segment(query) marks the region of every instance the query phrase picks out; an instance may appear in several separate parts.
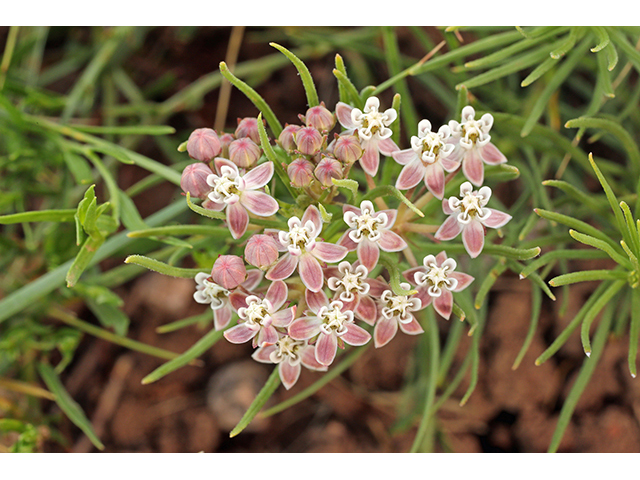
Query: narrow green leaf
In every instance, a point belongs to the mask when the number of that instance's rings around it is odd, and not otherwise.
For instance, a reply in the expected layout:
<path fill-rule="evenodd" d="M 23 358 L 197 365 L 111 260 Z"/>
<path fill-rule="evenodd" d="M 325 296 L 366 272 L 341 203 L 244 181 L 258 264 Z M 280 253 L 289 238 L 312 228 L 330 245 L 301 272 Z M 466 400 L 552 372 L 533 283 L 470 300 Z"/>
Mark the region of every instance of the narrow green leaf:
<path fill-rule="evenodd" d="M 505 261 L 499 260 L 489 272 L 480 285 L 475 298 L 474 306 L 476 309 L 480 309 L 487 295 L 496 281 L 499 277 L 505 271 L 507 267 Z"/>
<path fill-rule="evenodd" d="M 579 189 L 571 183 L 564 181 L 565 180 L 550 179 L 542 182 L 542 185 L 549 186 L 560 189 L 575 200 L 579 204 L 584 204 L 594 211 L 601 211 L 607 207 L 602 207 L 602 205 L 592 193 L 587 193 Z"/>
<path fill-rule="evenodd" d="M 631 212 L 629 207 L 625 201 L 621 201 L 619 205 L 623 213 L 625 220 L 627 229 L 631 243 L 630 247 L 634 252 L 636 256 L 640 255 L 640 236 L 636 227 L 636 223 Z"/>
<path fill-rule="evenodd" d="M 226 220 L 226 216 L 224 213 L 212 210 L 206 209 L 194 204 L 191 200 L 189 191 L 186 194 L 186 200 L 187 204 L 191 210 L 203 216 L 214 219 L 221 220 Z"/>
<path fill-rule="evenodd" d="M 276 366 L 265 384 L 239 422 L 232 430 L 230 433 L 230 437 L 234 437 L 243 431 L 250 423 L 259 412 L 281 383 L 279 375 L 279 368 Z"/>
<path fill-rule="evenodd" d="M 629 339 L 628 363 L 630 374 L 634 379 L 637 375 L 637 368 L 636 364 L 637 360 L 638 345 L 640 337 L 640 288 L 636 288 L 631 290 L 631 317 Z"/>
<path fill-rule="evenodd" d="M 101 237 L 96 238 L 92 237 L 87 237 L 76 256 L 67 273 L 66 278 L 67 287 L 72 288 L 76 283 L 86 268 L 88 268 L 92 260 L 98 249 L 104 243 L 105 239 Z"/>
<path fill-rule="evenodd" d="M 288 175 L 284 169 L 268 139 L 267 133 L 262 121 L 262 112 L 258 116 L 258 130 L 261 146 L 268 160 L 272 162 L 274 166 L 274 170 L 283 184 L 287 189 L 294 200 L 299 196 L 292 186 Z"/>
<path fill-rule="evenodd" d="M 108 135 L 170 135 L 176 132 L 175 128 L 167 125 L 131 125 L 125 126 L 105 125 L 70 124 L 70 126 L 75 129 L 82 132 L 97 134 Z"/>
<path fill-rule="evenodd" d="M 531 289 L 532 298 L 531 299 L 531 314 L 529 328 L 522 346 L 516 357 L 512 366 L 512 370 L 516 370 L 519 366 L 527 352 L 532 342 L 538 325 L 542 302 L 542 298 L 541 289 L 534 286 Z"/>
<path fill-rule="evenodd" d="M 215 236 L 228 231 L 226 227 L 211 226 L 207 225 L 187 224 L 185 225 L 170 225 L 159 227 L 147 228 L 140 230 L 135 230 L 127 233 L 127 236 L 131 238 L 143 238 L 168 235 L 208 235 Z"/>
<path fill-rule="evenodd" d="M 604 251 L 585 249 L 572 249 L 568 250 L 562 249 L 554 250 L 546 253 L 526 266 L 519 274 L 521 279 L 525 278 L 533 272 L 549 263 L 559 259 L 598 259 L 605 258 L 608 256 Z"/>
<path fill-rule="evenodd" d="M 598 78 L 604 95 L 610 98 L 614 98 L 615 95 L 611 79 L 611 75 L 607 62 L 605 55 L 602 53 L 596 56 L 597 63 L 598 67 Z M 601 104 L 601 97 L 593 100 Z"/>
<path fill-rule="evenodd" d="M 629 274 L 627 271 L 615 270 L 605 270 L 589 270 L 573 272 L 557 276 L 549 281 L 549 285 L 556 287 L 580 282 L 589 281 L 614 280 L 626 280 Z"/>
<path fill-rule="evenodd" d="M 406 296 L 415 294 L 418 291 L 413 288 L 406 289 L 401 286 L 401 283 L 408 283 L 401 275 L 396 262 L 394 262 L 385 254 L 381 252 L 380 263 L 388 270 L 390 278 L 389 283 L 394 293 L 393 294 Z"/>
<path fill-rule="evenodd" d="M 96 448 L 100 450 L 104 450 L 104 446 L 95 433 L 89 421 L 81 408 L 68 393 L 52 367 L 44 363 L 38 363 L 38 372 L 50 391 L 56 396 L 55 400 L 59 407 L 72 422 L 86 434 Z"/>
<path fill-rule="evenodd" d="M 302 60 L 301 60 L 291 52 L 282 46 L 271 41 L 270 45 L 278 50 L 282 53 L 294 64 L 300 75 L 307 98 L 308 106 L 311 107 L 317 106 L 319 103 L 318 95 L 311 75 L 308 69 Z"/>
<path fill-rule="evenodd" d="M 359 187 L 358 182 L 352 179 L 340 179 L 332 178 L 332 183 L 339 187 L 348 189 L 351 193 L 351 198 L 347 201 L 352 202 L 357 195 Z"/>
<path fill-rule="evenodd" d="M 349 78 L 346 73 L 337 68 L 332 71 L 334 75 L 338 81 L 338 85 L 344 92 L 344 99 L 341 95 L 341 100 L 345 103 L 350 104 L 355 106 L 359 106 L 360 102 L 360 98 L 357 90 Z"/>
<path fill-rule="evenodd" d="M 602 240 L 594 238 L 594 237 L 580 233 L 570 228 L 569 233 L 572 238 L 583 244 L 588 245 L 603 251 L 608 254 L 611 259 L 624 267 L 629 268 L 631 267 L 630 261 L 612 248 L 610 244 Z"/>
<path fill-rule="evenodd" d="M 595 34 L 597 38 L 598 43 L 592 49 L 591 47 L 591 52 L 598 52 L 603 49 L 609 44 L 610 40 L 609 36 L 605 28 L 600 26 L 592 26 L 591 29 Z"/>
<path fill-rule="evenodd" d="M 201 323 L 206 322 L 210 323 L 212 318 L 212 312 L 210 308 L 207 308 L 207 310 L 200 314 L 195 315 L 176 321 L 166 324 L 160 326 L 156 328 L 156 332 L 161 334 L 168 333 L 184 328 L 197 323 Z"/>
<path fill-rule="evenodd" d="M 77 209 L 62 209 L 58 210 L 45 210 L 24 212 L 0 216 L 0 224 L 5 225 L 10 224 L 47 221 L 56 222 L 72 222 L 77 211 Z"/>
<path fill-rule="evenodd" d="M 578 33 L 580 29 L 577 27 L 572 27 L 569 33 L 563 43 L 552 51 L 550 53 L 551 58 L 558 59 L 565 55 L 569 50 L 573 48 L 578 38 Z"/>
<path fill-rule="evenodd" d="M 612 299 L 624 285 L 624 282 L 617 282 L 613 284 L 611 289 L 607 290 L 594 304 L 592 309 L 587 312 L 581 326 L 581 339 L 584 351 L 587 356 L 591 356 L 592 351 L 589 336 L 590 327 L 595 318 L 598 314 Z M 613 288 L 614 285 L 617 288 Z"/>
<path fill-rule="evenodd" d="M 202 269 L 183 268 L 175 267 L 154 259 L 140 255 L 129 255 L 123 262 L 127 264 L 135 264 L 144 267 L 148 269 L 162 274 L 180 278 L 194 278 L 197 273 L 204 272 L 206 271 Z"/>
<path fill-rule="evenodd" d="M 615 249 L 618 247 L 615 241 L 598 229 L 587 223 L 572 217 L 555 212 L 536 208 L 534 212 L 543 218 L 562 224 L 571 228 L 585 233 L 591 236 L 605 241 Z"/>
<path fill-rule="evenodd" d="M 363 200 L 372 200 L 372 199 L 388 195 L 393 196 L 399 200 L 403 203 L 412 211 L 417 215 L 424 218 L 424 214 L 411 202 L 397 189 L 395 187 L 388 185 L 383 185 L 374 188 L 364 195 Z"/>
<path fill-rule="evenodd" d="M 546 59 L 539 65 L 521 82 L 520 87 L 527 87 L 533 83 L 553 67 L 558 63 L 558 58 L 551 57 Z"/>

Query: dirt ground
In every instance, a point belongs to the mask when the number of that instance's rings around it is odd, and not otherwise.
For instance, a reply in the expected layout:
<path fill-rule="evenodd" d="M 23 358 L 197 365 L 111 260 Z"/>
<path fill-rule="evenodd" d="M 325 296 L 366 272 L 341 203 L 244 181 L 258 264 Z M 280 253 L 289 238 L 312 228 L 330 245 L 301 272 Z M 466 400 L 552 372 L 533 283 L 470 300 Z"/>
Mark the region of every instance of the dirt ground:
<path fill-rule="evenodd" d="M 397 432 L 394 428 L 401 402 L 401 387 L 417 338 L 400 334 L 382 350 L 369 349 L 349 371 L 305 401 L 273 417 L 256 421 L 235 439 L 227 436 L 265 381 L 272 367 L 250 360 L 251 347 L 220 341 L 202 357 L 203 367 L 185 367 L 152 384 L 143 386 L 140 380 L 164 361 L 129 351 L 86 335 L 75 359 L 63 379 L 70 394 L 81 404 L 109 452 L 403 452 L 409 450 L 418 426 Z M 578 308 L 593 284 L 573 288 L 568 313 L 559 319 L 556 303 L 544 299 L 540 324 L 530 349 L 517 371 L 510 369 L 528 331 L 530 310 L 529 283 L 506 277 L 499 279 L 491 295 L 487 325 L 483 334 L 478 386 L 465 407 L 457 405 L 468 384 L 467 378 L 438 414 L 438 423 L 452 449 L 458 452 L 546 452 L 564 400 L 584 357 L 577 334 L 556 355 L 539 367 L 532 362 L 547 347 Z M 629 376 L 626 364 L 627 338 L 610 341 L 567 429 L 560 452 L 640 452 L 640 383 Z M 118 290 L 132 321 L 131 338 L 177 352 L 188 350 L 206 331 L 194 326 L 172 333 L 157 334 L 157 326 L 206 310 L 193 301 L 194 281 L 147 273 Z M 135 80 L 143 85 L 157 75 L 159 67 L 173 71 L 181 87 L 216 68 L 226 49 L 229 29 L 209 29 L 188 44 L 173 44 L 171 28 L 152 35 L 147 50 L 164 49 L 159 65 L 141 54 Z M 283 122 L 295 122 L 304 108 L 304 95 L 293 67 L 276 73 L 259 89 Z M 213 125 L 218 94 L 210 93 L 199 111 L 176 115 L 170 122 L 181 130 Z M 331 74 L 333 55 L 308 62 L 322 97 L 332 106 L 336 100 L 335 82 Z M 67 449 L 52 443 L 48 447 L 54 451 L 96 451 L 72 423 L 63 420 L 61 431 L 71 442 Z M 135 199 L 144 216 L 162 206 L 160 199 L 170 196 L 174 187 L 162 185 Z M 252 105 L 234 90 L 228 117 L 233 125 L 236 117 L 256 115 Z M 314 382 L 320 374 L 304 370 L 299 382 L 289 393 L 280 387 L 273 401 L 283 400 Z M 241 49 L 240 60 L 273 52 L 266 42 Z M 133 167 L 123 169 L 120 181 L 126 188 L 142 173 Z M 445 321 L 438 322 L 442 333 L 449 328 Z M 157 151 L 142 152 L 159 160 Z"/>

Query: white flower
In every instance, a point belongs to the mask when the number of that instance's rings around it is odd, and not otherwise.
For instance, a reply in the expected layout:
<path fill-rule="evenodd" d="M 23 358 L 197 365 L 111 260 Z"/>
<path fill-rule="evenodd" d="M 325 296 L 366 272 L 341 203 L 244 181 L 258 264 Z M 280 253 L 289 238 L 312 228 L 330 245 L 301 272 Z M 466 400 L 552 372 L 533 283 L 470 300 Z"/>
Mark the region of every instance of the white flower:
<path fill-rule="evenodd" d="M 351 117 L 352 121 L 356 126 L 360 140 L 370 140 L 374 135 L 381 140 L 388 138 L 392 135 L 392 131 L 388 127 L 397 119 L 397 113 L 395 109 L 391 108 L 387 109 L 383 113 L 379 112 L 380 103 L 378 97 L 369 97 L 366 102 L 363 113 L 360 109 L 354 108 L 351 112 Z"/>

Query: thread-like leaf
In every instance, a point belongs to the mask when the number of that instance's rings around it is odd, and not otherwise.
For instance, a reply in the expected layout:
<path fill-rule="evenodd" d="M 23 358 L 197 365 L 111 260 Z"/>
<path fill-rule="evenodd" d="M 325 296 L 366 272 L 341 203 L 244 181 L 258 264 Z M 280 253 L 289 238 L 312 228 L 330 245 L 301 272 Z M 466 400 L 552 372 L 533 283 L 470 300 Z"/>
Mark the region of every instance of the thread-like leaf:
<path fill-rule="evenodd" d="M 239 422 L 230 433 L 230 437 L 234 437 L 243 431 L 258 413 L 273 394 L 281 382 L 280 379 L 278 366 L 276 366 L 265 384 Z"/>
<path fill-rule="evenodd" d="M 135 264 L 144 267 L 148 269 L 162 274 L 180 278 L 194 278 L 198 272 L 205 272 L 205 270 L 201 269 L 184 268 L 176 267 L 154 259 L 140 255 L 129 255 L 123 262 L 127 264 Z"/>
<path fill-rule="evenodd" d="M 318 95 L 311 75 L 304 62 L 291 52 L 285 48 L 271 41 L 270 45 L 278 50 L 282 53 L 294 64 L 300 75 L 307 98 L 308 106 L 313 107 L 319 105 Z"/>

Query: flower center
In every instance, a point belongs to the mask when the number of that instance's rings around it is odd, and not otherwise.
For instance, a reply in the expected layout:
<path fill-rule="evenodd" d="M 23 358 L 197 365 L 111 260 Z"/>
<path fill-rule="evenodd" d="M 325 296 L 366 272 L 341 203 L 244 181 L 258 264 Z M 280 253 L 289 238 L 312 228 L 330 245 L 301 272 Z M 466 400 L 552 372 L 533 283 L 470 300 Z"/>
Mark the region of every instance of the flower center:
<path fill-rule="evenodd" d="M 468 120 L 463 124 L 461 125 L 461 129 L 462 135 L 467 142 L 468 143 L 475 143 L 478 139 L 482 140 L 484 134 L 482 131 L 482 126 L 479 121 L 473 120 Z"/>
<path fill-rule="evenodd" d="M 442 293 L 443 288 L 450 290 L 457 285 L 456 281 L 448 278 L 451 269 L 446 265 L 439 267 L 434 263 L 432 263 L 427 266 L 428 270 L 426 273 L 420 272 L 416 273 L 414 279 L 419 286 L 429 285 L 428 290 L 429 295 L 433 297 L 439 297 Z"/>
<path fill-rule="evenodd" d="M 250 296 L 246 298 L 247 304 L 247 308 L 238 308 L 238 315 L 250 325 L 259 326 L 269 326 L 271 322 L 269 311 L 271 307 L 270 303 L 266 300 L 254 296 Z"/>
<path fill-rule="evenodd" d="M 398 320 L 402 323 L 408 323 L 412 321 L 412 316 L 409 312 L 418 310 L 420 307 L 419 301 L 415 299 L 411 299 L 407 296 L 401 295 L 396 295 L 390 290 L 385 290 L 382 295 L 381 299 L 384 305 L 381 310 L 381 314 L 386 318 L 398 317 Z M 408 288 L 409 284 L 401 284 L 404 288 Z"/>
<path fill-rule="evenodd" d="M 461 204 L 463 214 L 465 214 L 472 217 L 476 215 L 482 216 L 483 212 L 481 204 L 480 205 L 481 199 L 472 193 L 466 193 L 462 199 Z"/>
<path fill-rule="evenodd" d="M 231 199 L 237 198 L 240 192 L 240 178 L 233 170 L 226 171 L 224 168 L 221 177 L 213 174 L 208 177 L 208 182 L 213 188 L 212 192 L 209 194 L 209 198 L 216 203 L 234 203 Z"/>
<path fill-rule="evenodd" d="M 387 218 L 386 214 L 380 213 L 374 217 L 372 214 L 373 212 L 366 209 L 362 209 L 362 214 L 358 216 L 357 215 L 347 216 L 345 219 L 350 227 L 354 229 L 353 235 L 350 235 L 354 242 L 359 243 L 365 235 L 372 241 L 376 241 L 380 238 L 381 234 L 378 230 L 378 226 L 386 222 Z"/>
<path fill-rule="evenodd" d="M 203 282 L 204 287 L 202 290 L 205 295 L 211 300 L 211 308 L 216 309 L 220 308 L 225 304 L 224 300 L 229 294 L 228 290 L 209 280 L 205 279 Z"/>
<path fill-rule="evenodd" d="M 422 146 L 421 149 L 421 157 L 424 162 L 429 163 L 434 163 L 436 159 L 440 149 L 444 144 L 441 138 L 437 133 L 433 132 L 429 132 L 426 136 L 421 139 Z"/>
<path fill-rule="evenodd" d="M 340 336 L 347 332 L 347 327 L 344 325 L 353 321 L 353 312 L 349 311 L 344 312 L 341 310 L 342 306 L 342 302 L 333 302 L 327 307 L 321 307 L 318 313 L 318 317 L 324 322 L 320 325 L 320 329 L 323 333 L 328 334 L 335 333 Z"/>
<path fill-rule="evenodd" d="M 313 247 L 315 239 L 313 223 L 309 221 L 303 226 L 300 221 L 296 216 L 289 220 L 289 232 L 280 231 L 279 238 L 282 245 L 286 247 L 292 255 L 300 255 Z"/>
<path fill-rule="evenodd" d="M 295 340 L 288 336 L 284 336 L 274 343 L 275 349 L 270 355 L 270 360 L 274 363 L 281 363 L 286 358 L 290 359 L 290 362 L 295 364 L 301 360 L 298 351 L 305 343 L 302 341 Z"/>

